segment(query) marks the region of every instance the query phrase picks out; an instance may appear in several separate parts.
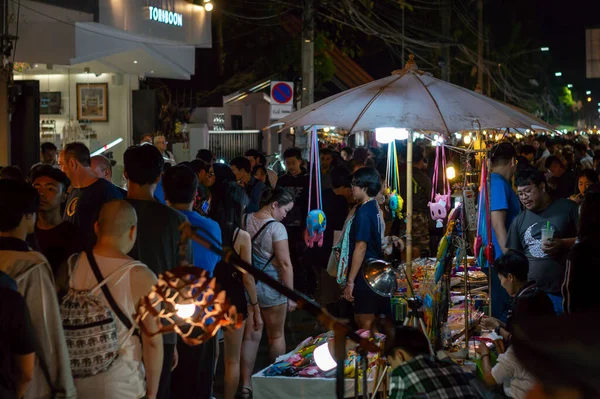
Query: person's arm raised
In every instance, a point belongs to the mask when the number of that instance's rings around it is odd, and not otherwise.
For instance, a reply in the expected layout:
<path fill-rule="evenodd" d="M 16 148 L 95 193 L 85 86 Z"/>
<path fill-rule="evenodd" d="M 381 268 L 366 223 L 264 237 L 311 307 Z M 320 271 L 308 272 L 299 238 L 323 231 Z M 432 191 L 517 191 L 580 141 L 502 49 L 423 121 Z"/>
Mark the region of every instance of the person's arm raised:
<path fill-rule="evenodd" d="M 150 336 L 142 332 L 143 361 L 146 374 L 146 397 L 149 399 L 155 399 L 158 391 L 158 387 L 163 363 L 163 340 L 160 334 Z M 150 293 L 152 286 L 157 283 L 157 279 L 154 273 L 146 267 L 135 267 L 131 270 L 130 277 L 132 294 L 132 298 L 135 304 L 139 303 L 140 299 Z M 150 333 L 156 333 L 159 329 L 159 320 L 149 313 L 142 322 L 144 326 Z"/>

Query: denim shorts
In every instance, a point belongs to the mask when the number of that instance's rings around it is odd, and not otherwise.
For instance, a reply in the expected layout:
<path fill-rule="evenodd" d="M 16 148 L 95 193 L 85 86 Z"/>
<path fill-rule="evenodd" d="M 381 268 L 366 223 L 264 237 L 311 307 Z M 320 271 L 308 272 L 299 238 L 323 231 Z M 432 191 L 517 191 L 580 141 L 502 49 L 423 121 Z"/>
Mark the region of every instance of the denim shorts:
<path fill-rule="evenodd" d="M 261 308 L 265 308 L 272 307 L 288 303 L 287 302 L 287 298 L 272 288 L 261 282 L 257 282 L 256 285 L 257 299 Z"/>

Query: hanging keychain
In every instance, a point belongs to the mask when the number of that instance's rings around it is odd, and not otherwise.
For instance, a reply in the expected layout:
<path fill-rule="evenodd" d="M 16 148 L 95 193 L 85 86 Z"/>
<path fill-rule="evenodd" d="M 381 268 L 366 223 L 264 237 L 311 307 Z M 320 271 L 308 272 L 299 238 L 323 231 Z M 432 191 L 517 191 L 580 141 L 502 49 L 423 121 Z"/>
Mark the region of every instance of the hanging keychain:
<path fill-rule="evenodd" d="M 436 228 L 442 228 L 444 220 L 447 216 L 448 212 L 450 209 L 450 184 L 446 177 L 445 170 L 446 163 L 445 158 L 445 153 L 443 144 L 436 148 L 436 157 L 432 187 L 431 200 L 428 205 L 432 219 L 436 221 Z M 436 194 L 435 192 L 438 184 L 440 156 L 441 154 L 443 193 L 441 194 Z"/>
<path fill-rule="evenodd" d="M 312 128 L 310 159 L 310 171 L 308 208 L 306 222 L 306 228 L 304 232 L 304 239 L 307 246 L 313 248 L 315 241 L 321 248 L 323 244 L 323 235 L 326 228 L 326 217 L 322 209 L 320 159 L 318 149 L 318 139 L 315 125 Z M 313 176 L 315 184 L 316 209 L 311 209 L 311 204 L 313 193 Z"/>
<path fill-rule="evenodd" d="M 389 198 L 389 207 L 393 215 L 399 219 L 402 219 L 402 212 L 404 201 L 400 194 L 400 178 L 397 153 L 396 149 L 395 140 L 388 145 L 388 161 L 386 171 L 386 181 L 388 185 L 386 192 Z"/>

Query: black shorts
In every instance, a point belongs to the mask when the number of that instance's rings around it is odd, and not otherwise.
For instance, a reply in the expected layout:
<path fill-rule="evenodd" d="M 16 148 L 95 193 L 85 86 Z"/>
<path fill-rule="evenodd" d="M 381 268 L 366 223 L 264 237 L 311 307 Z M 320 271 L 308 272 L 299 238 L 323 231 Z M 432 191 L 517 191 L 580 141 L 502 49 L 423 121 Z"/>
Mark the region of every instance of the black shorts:
<path fill-rule="evenodd" d="M 353 292 L 354 302 L 354 310 L 355 314 L 369 314 L 391 316 L 391 302 L 389 297 L 384 297 L 377 294 L 370 288 L 367 285 L 367 283 L 361 275 L 356 280 L 356 284 Z"/>

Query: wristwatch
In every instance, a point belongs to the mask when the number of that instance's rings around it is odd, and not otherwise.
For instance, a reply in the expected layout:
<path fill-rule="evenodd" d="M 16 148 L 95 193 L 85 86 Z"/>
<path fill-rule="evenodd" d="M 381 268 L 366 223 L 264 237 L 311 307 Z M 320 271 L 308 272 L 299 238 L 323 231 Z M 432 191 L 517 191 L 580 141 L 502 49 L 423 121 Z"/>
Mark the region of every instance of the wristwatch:
<path fill-rule="evenodd" d="M 496 327 L 494 331 L 497 335 L 501 335 L 500 330 L 500 329 L 503 327 L 500 326 Z"/>

